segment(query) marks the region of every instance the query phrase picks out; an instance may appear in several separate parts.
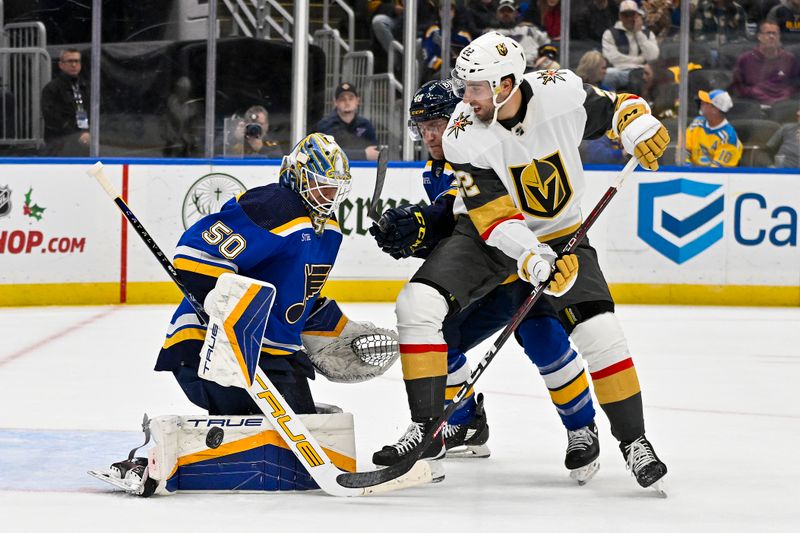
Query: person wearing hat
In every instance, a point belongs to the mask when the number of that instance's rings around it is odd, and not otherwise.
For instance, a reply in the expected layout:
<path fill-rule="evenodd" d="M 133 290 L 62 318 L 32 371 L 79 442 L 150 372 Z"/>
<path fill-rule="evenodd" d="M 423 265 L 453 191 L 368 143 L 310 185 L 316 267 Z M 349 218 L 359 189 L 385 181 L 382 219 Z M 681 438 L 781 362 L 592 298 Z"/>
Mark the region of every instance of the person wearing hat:
<path fill-rule="evenodd" d="M 641 91 L 641 86 L 644 66 L 649 62 L 656 60 L 659 55 L 659 48 L 655 34 L 643 26 L 644 11 L 638 6 L 634 0 L 623 0 L 619 7 L 619 20 L 615 25 L 604 32 L 602 40 L 602 53 L 611 65 L 606 74 L 604 84 L 615 90 L 625 89 L 637 94 Z"/>
<path fill-rule="evenodd" d="M 551 41 L 550 37 L 543 31 L 529 22 L 521 22 L 515 0 L 500 0 L 496 12 L 497 27 L 486 31 L 496 31 L 513 39 L 520 44 L 525 54 L 527 71 L 544 69 L 549 67 L 538 63 L 542 61 L 539 51 L 543 45 L 548 45 Z"/>
<path fill-rule="evenodd" d="M 687 162 L 696 166 L 721 167 L 736 167 L 743 153 L 743 147 L 734 128 L 727 120 L 725 115 L 733 106 L 732 99 L 726 91 L 718 89 L 707 92 L 702 90 L 698 92 L 698 98 L 700 102 L 700 116 L 696 117 L 687 129 L 686 136 Z"/>
<path fill-rule="evenodd" d="M 319 121 L 315 127 L 314 131 L 333 136 L 340 147 L 344 149 L 346 154 L 350 160 L 377 160 L 378 155 L 377 138 L 374 126 L 368 119 L 358 114 L 360 99 L 356 89 L 350 82 L 342 82 L 335 90 L 334 109 L 330 114 Z"/>

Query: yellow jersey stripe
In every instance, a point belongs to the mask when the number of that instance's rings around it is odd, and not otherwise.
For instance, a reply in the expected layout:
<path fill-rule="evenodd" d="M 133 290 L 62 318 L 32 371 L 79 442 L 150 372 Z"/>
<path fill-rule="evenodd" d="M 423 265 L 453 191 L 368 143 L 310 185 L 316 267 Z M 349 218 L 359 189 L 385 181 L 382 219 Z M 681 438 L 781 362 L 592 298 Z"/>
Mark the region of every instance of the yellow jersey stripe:
<path fill-rule="evenodd" d="M 217 266 L 185 258 L 176 258 L 173 263 L 176 269 L 205 275 L 213 277 L 218 277 L 224 273 L 235 272 L 234 270 L 229 267 Z"/>
<path fill-rule="evenodd" d="M 181 342 L 189 340 L 197 340 L 201 341 L 205 340 L 206 328 L 199 326 L 197 327 L 188 327 L 179 331 L 172 336 L 166 339 L 162 347 L 163 349 L 167 349 Z"/>

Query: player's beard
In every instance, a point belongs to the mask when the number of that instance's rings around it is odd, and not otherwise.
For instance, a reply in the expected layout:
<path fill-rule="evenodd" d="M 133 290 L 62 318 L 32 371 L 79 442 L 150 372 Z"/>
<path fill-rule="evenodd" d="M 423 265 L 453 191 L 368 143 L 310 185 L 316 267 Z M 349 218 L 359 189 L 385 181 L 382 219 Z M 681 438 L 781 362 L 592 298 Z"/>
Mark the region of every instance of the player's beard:
<path fill-rule="evenodd" d="M 487 123 L 492 121 L 494 116 L 494 105 L 490 102 L 487 104 L 480 104 L 480 109 L 476 111 L 473 106 L 473 111 L 476 117 L 483 122 Z"/>

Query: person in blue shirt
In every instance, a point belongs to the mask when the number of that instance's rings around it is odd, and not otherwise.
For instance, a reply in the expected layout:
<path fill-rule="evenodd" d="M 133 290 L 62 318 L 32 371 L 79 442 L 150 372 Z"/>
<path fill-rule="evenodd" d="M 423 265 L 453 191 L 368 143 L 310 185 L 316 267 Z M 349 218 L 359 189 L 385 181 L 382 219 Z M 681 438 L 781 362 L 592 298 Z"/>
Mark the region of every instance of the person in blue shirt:
<path fill-rule="evenodd" d="M 332 137 L 314 132 L 301 140 L 282 161 L 279 182 L 251 189 L 228 201 L 219 212 L 205 216 L 189 228 L 179 240 L 174 258 L 174 265 L 185 285 L 198 301 L 203 302 L 221 274 L 230 272 L 270 283 L 276 287 L 276 295 L 262 341 L 259 365 L 297 414 L 317 412 L 307 380 L 314 377 L 313 365 L 302 349 L 301 333 L 334 264 L 343 237 L 334 215 L 352 187 L 348 158 Z M 172 372 L 189 400 L 211 414 L 240 415 L 262 414 L 244 389 L 222 386 L 198 377 L 199 354 L 207 329 L 185 298 L 179 305 L 170 322 L 166 337 L 154 370 Z"/>
<path fill-rule="evenodd" d="M 407 205 L 387 210 L 370 231 L 383 251 L 397 259 L 412 256 L 425 258 L 439 242 L 452 234 L 456 225 L 452 209 L 457 197 L 457 186 L 452 168 L 443 155 L 442 140 L 449 118 L 460 99 L 453 94 L 451 82 L 436 80 L 423 85 L 414 96 L 410 109 L 409 131 L 412 139 L 423 141 L 430 155 L 422 175 L 423 186 L 430 202 L 428 206 Z M 553 403 L 568 433 L 568 445 L 565 463 L 573 478 L 582 484 L 592 477 L 598 468 L 599 446 L 594 418 L 595 412 L 581 356 L 571 348 L 568 336 L 548 299 L 541 298 L 517 330 L 517 340 L 536 338 L 537 343 L 525 343 L 525 353 L 537 366 L 550 392 Z M 442 327 L 447 349 L 447 378 L 444 401 L 446 406 L 471 373 L 465 353 L 507 325 L 531 291 L 531 284 L 514 275 L 482 299 L 463 309 L 448 315 Z M 443 429 L 445 450 L 449 454 L 466 446 L 466 451 L 477 457 L 489 456 L 487 442 L 489 433 L 482 395 L 470 391 Z M 414 423 L 396 445 L 385 446 L 373 455 L 373 463 L 384 466 L 395 464 L 421 437 Z M 425 229 L 420 237 L 420 226 Z"/>
<path fill-rule="evenodd" d="M 360 103 L 360 98 L 355 86 L 347 82 L 343 82 L 335 89 L 334 108 L 332 112 L 317 123 L 315 130 L 322 133 L 333 136 L 344 151 L 350 160 L 378 160 L 378 142 L 374 126 L 368 119 L 358 114 Z"/>

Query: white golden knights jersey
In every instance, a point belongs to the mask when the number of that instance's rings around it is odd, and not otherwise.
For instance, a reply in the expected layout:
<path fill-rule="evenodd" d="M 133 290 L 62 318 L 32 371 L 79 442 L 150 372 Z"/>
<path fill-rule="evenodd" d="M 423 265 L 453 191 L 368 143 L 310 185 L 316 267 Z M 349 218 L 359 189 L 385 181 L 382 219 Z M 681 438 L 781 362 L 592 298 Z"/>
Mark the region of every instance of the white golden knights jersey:
<path fill-rule="evenodd" d="M 523 220 L 540 241 L 549 241 L 568 235 L 575 231 L 582 221 L 580 203 L 585 187 L 585 180 L 578 148 L 582 140 L 598 138 L 611 128 L 613 115 L 619 102 L 636 96 L 607 92 L 585 83 L 570 70 L 545 70 L 527 74 L 519 88 L 524 102 L 515 117 L 489 125 L 476 118 L 468 103 L 460 102 L 451 117 L 443 137 L 443 146 L 446 158 L 451 164 L 459 181 L 459 190 L 453 213 L 468 215 L 484 240 L 488 240 L 491 233 L 501 223 L 515 219 Z"/>

